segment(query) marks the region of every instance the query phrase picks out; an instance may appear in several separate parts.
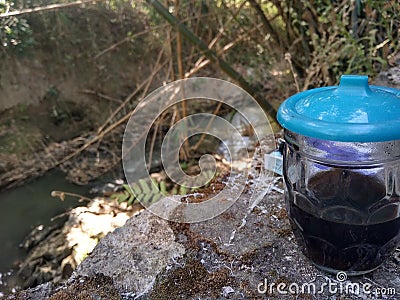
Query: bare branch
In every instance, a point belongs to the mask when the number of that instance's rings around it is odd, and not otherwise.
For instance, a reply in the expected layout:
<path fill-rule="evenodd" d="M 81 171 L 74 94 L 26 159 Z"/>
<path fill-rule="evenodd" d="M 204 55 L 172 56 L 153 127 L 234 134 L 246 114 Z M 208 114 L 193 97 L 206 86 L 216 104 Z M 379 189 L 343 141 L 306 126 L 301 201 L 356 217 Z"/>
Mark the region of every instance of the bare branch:
<path fill-rule="evenodd" d="M 23 10 L 9 12 L 1 14 L 0 13 L 0 18 L 21 15 L 30 13 L 34 13 L 44 11 L 56 10 L 58 9 L 70 7 L 84 4 L 91 3 L 99 2 L 105 0 L 80 0 L 82 1 L 70 2 L 72 3 L 54 4 L 45 6 L 26 9 L 21 9 Z"/>
<path fill-rule="evenodd" d="M 258 89 L 247 82 L 244 77 L 235 70 L 213 50 L 209 48 L 207 44 L 206 44 L 196 36 L 183 24 L 174 16 L 157 0 L 146 0 L 161 16 L 178 30 L 180 31 L 183 37 L 187 39 L 190 43 L 194 45 L 200 50 L 203 55 L 207 57 L 210 61 L 214 63 L 227 75 L 233 80 L 237 83 L 245 90 L 252 95 L 261 107 L 273 118 L 275 118 L 276 110 L 271 104 L 260 97 Z"/>
<path fill-rule="evenodd" d="M 101 98 L 120 104 L 122 103 L 122 100 L 114 98 L 109 96 L 96 91 L 91 90 L 87 89 L 81 91 L 80 92 L 85 94 L 94 95 Z"/>
<path fill-rule="evenodd" d="M 283 44 L 282 40 L 271 24 L 270 22 L 264 13 L 260 5 L 254 0 L 249 0 L 249 1 L 252 6 L 256 11 L 260 17 L 263 25 L 264 25 L 265 31 L 271 35 L 274 40 L 280 48 L 281 52 L 283 47 L 284 49 L 285 47 L 281 44 Z"/>

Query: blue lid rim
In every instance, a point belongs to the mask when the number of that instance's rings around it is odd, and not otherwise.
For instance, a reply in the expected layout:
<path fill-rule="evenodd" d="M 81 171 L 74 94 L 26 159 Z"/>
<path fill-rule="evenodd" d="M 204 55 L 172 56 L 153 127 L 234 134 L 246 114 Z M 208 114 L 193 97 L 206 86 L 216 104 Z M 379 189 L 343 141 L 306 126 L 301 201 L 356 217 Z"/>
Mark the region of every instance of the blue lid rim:
<path fill-rule="evenodd" d="M 400 140 L 400 131 L 387 130 L 394 127 L 400 128 L 400 120 L 390 120 L 390 122 L 370 123 L 338 123 L 319 120 L 310 118 L 302 115 L 296 112 L 295 105 L 300 99 L 316 93 L 337 90 L 338 86 L 318 88 L 302 92 L 292 96 L 282 103 L 278 110 L 277 117 L 278 122 L 285 128 L 293 132 L 306 136 L 327 140 L 347 142 L 382 142 L 387 141 Z M 395 97 L 400 97 L 400 89 L 387 87 L 370 85 L 369 88 L 373 90 L 383 91 L 391 93 Z M 344 132 L 347 134 L 338 134 L 338 132 Z"/>

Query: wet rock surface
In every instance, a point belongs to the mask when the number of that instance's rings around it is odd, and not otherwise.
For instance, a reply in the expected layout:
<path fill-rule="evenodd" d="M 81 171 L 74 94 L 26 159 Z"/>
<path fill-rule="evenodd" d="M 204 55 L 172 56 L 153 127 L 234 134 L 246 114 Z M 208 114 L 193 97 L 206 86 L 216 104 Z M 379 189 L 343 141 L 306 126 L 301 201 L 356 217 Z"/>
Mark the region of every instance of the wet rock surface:
<path fill-rule="evenodd" d="M 43 289 L 48 292 L 47 299 L 103 299 L 99 296 L 93 297 L 98 291 L 76 282 L 83 281 L 96 282 L 100 289 L 106 288 L 116 295 L 107 299 L 327 299 L 399 299 L 400 273 L 400 254 L 399 250 L 377 270 L 365 276 L 345 278 L 338 278 L 318 270 L 303 256 L 294 240 L 286 214 L 283 196 L 280 189 L 282 182 L 280 178 L 266 178 L 266 185 L 259 191 L 249 191 L 241 196 L 230 209 L 213 219 L 195 224 L 181 224 L 168 222 L 144 211 L 128 220 L 125 225 L 111 233 L 101 240 L 94 250 L 63 286 L 57 288 L 42 284 Z M 93 298 L 80 297 L 68 298 L 66 293 L 78 293 L 78 289 L 81 294 L 89 295 Z M 9 297 L 4 299 L 46 299 L 46 298 L 29 298 L 25 291 L 22 298 Z M 250 192 L 259 192 L 254 198 Z"/>

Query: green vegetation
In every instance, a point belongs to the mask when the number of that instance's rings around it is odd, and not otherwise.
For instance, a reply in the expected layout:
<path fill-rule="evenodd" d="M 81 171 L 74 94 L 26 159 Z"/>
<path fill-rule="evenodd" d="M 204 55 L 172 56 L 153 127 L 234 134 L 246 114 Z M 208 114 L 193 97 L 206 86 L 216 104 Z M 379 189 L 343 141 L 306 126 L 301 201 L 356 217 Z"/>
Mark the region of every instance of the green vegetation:
<path fill-rule="evenodd" d="M 304 88 L 336 83 L 341 73 L 365 73 L 373 75 L 387 65 L 388 60 L 399 51 L 399 19 L 395 17 L 400 13 L 399 2 L 394 0 L 388 1 L 357 0 L 353 1 L 302 0 L 236 1 L 230 0 L 208 1 L 183 0 L 179 1 L 147 1 L 151 4 L 134 1 L 118 0 L 110 0 L 96 4 L 96 9 L 113 11 L 124 17 L 127 6 L 147 16 L 145 20 L 151 27 L 166 26 L 165 16 L 159 14 L 155 7 L 158 2 L 167 9 L 185 26 L 206 44 L 211 44 L 211 49 L 221 54 L 230 65 L 239 64 L 253 70 L 245 77 L 252 83 L 259 84 L 267 69 L 271 69 L 285 58 L 285 54 L 289 53 L 297 78 Z M 0 18 L 0 33 L 1 47 L 14 49 L 20 52 L 24 51 L 33 45 L 35 25 L 35 19 L 48 19 L 49 23 L 67 27 L 72 22 L 71 15 L 60 9 L 49 12 L 26 14 Z M 0 14 L 33 7 L 44 7 L 51 4 L 63 4 L 69 1 L 39 0 L 22 1 L 12 0 L 0 0 Z M 203 51 L 195 51 L 187 40 L 182 40 L 182 58 L 189 67 Z M 145 43 L 167 40 L 178 33 L 172 31 L 170 37 L 163 35 L 164 32 L 155 30 L 148 34 L 154 37 L 143 41 Z M 129 42 L 134 43 L 137 39 L 133 30 L 129 30 L 126 37 Z M 236 49 L 228 54 L 223 48 L 232 42 Z M 83 6 L 89 13 L 93 5 Z M 76 35 L 75 40 L 83 39 Z M 234 42 L 239 38 L 241 42 Z M 171 50 L 175 52 L 174 45 Z"/>
<path fill-rule="evenodd" d="M 91 1 L 57 0 L 0 0 L 0 58 L 1 64 L 0 85 L 9 102 L 22 103 L 19 107 L 20 122 L 11 127 L 21 131 L 27 139 L 10 138 L 10 126 L 1 121 L 1 140 L 14 145 L 0 147 L 8 153 L 20 149 L 44 147 L 54 141 L 76 138 L 65 150 L 68 159 L 86 154 L 87 166 L 92 167 L 89 177 L 82 174 L 82 178 L 94 178 L 120 162 L 121 137 L 132 110 L 148 94 L 165 83 L 192 76 L 207 76 L 231 80 L 247 88 L 269 113 L 271 121 L 275 116 L 274 111 L 283 100 L 300 90 L 336 84 L 343 73 L 362 73 L 373 77 L 388 66 L 395 64 L 400 54 L 399 32 L 400 28 L 400 5 L 399 1 L 345 0 L 330 1 L 324 0 L 153 0 L 139 1 L 117 0 Z M 163 112 L 150 131 L 147 153 L 155 153 L 165 134 L 172 125 L 193 112 L 200 111 L 227 117 L 233 110 L 213 103 L 198 105 L 188 100 Z M 180 150 L 180 161 L 194 161 L 207 151 L 199 151 L 201 144 L 189 139 Z M 120 201 L 135 202 L 130 195 L 125 194 Z M 31 103 L 37 104 L 42 108 L 33 110 Z M 35 136 L 35 143 L 29 141 L 29 135 Z M 149 165 L 154 157 L 149 154 Z M 21 122 L 24 129 L 17 128 Z M 8 103 L 7 108 L 16 105 Z"/>
<path fill-rule="evenodd" d="M 10 48 L 18 52 L 23 52 L 27 48 L 31 47 L 34 41 L 32 36 L 32 32 L 30 27 L 26 19 L 12 16 L 4 18 L 0 18 L 0 47 L 5 48 Z M 0 14 L 7 13 L 11 9 L 15 7 L 15 2 L 11 0 L 0 0 Z"/>
<path fill-rule="evenodd" d="M 189 188 L 186 186 L 191 186 L 192 182 L 187 182 L 181 185 L 174 185 L 169 182 L 165 180 L 160 180 L 159 182 L 153 178 L 150 180 L 141 179 L 137 182 L 132 183 L 131 185 L 123 184 L 124 190 L 119 192 L 113 193 L 110 197 L 111 199 L 116 200 L 120 203 L 126 202 L 128 206 L 137 203 L 142 203 L 151 204 L 156 202 L 163 197 L 170 195 L 185 195 L 189 192 L 193 193 L 199 190 L 199 188 Z M 207 182 L 202 188 L 208 187 L 213 179 L 217 176 L 208 170 L 205 174 L 206 178 L 210 178 Z"/>
<path fill-rule="evenodd" d="M 160 199 L 162 195 L 158 192 L 166 193 L 166 185 L 165 181 L 161 181 L 159 185 L 156 180 L 153 179 L 149 185 L 145 180 L 139 180 L 139 183 L 132 183 L 132 189 L 125 183 L 123 186 L 125 190 L 121 192 L 115 193 L 110 197 L 116 200 L 120 203 L 125 202 L 129 205 L 142 201 L 144 203 L 153 203 Z"/>

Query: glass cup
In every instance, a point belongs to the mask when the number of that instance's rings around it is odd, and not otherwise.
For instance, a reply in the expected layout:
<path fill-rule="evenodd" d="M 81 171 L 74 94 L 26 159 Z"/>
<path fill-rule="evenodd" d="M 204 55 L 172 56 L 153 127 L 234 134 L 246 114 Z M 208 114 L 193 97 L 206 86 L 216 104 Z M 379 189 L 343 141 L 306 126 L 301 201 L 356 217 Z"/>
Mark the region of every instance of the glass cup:
<path fill-rule="evenodd" d="M 394 251 L 400 243 L 400 140 L 385 142 L 340 142 L 311 138 L 285 130 L 284 138 L 285 140 L 283 164 L 283 173 L 285 181 L 285 197 L 290 220 L 296 239 L 305 255 L 320 269 L 336 274 L 340 271 L 344 271 L 349 275 L 359 275 L 367 273 L 379 267 Z"/>

